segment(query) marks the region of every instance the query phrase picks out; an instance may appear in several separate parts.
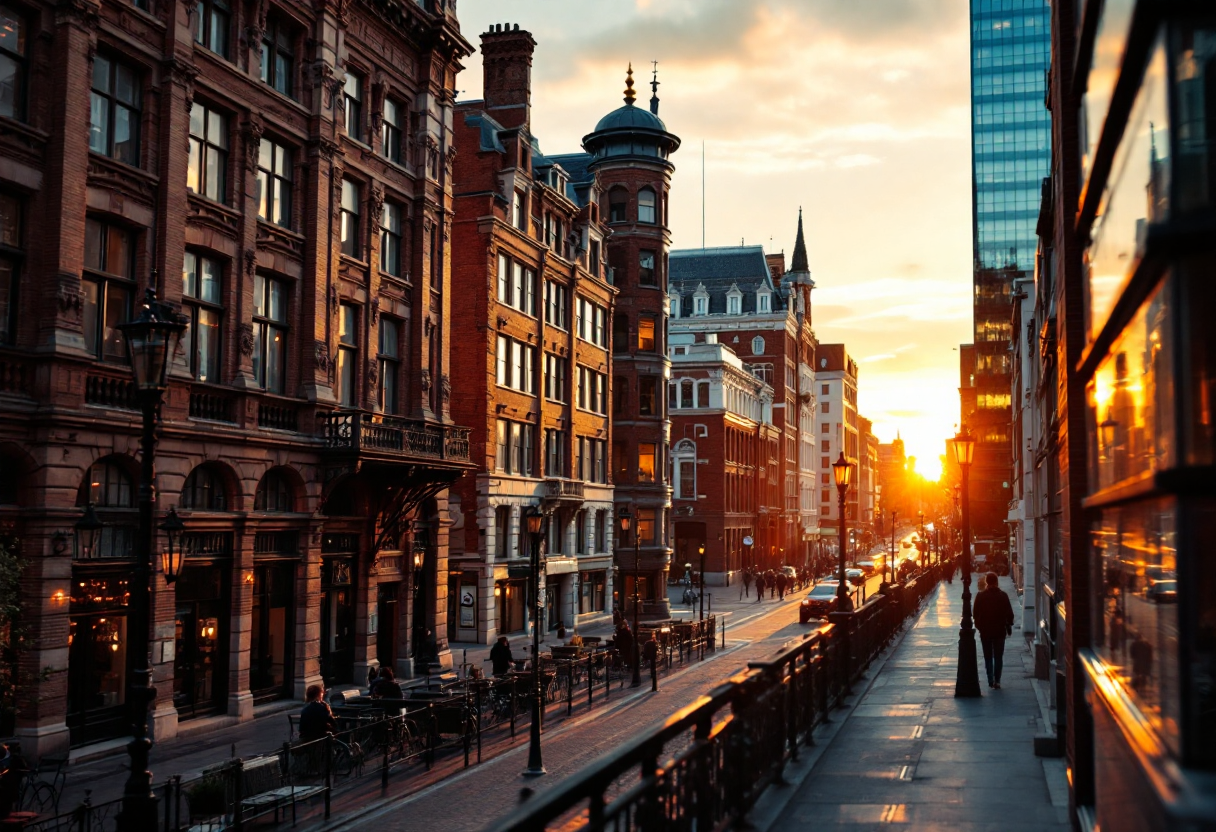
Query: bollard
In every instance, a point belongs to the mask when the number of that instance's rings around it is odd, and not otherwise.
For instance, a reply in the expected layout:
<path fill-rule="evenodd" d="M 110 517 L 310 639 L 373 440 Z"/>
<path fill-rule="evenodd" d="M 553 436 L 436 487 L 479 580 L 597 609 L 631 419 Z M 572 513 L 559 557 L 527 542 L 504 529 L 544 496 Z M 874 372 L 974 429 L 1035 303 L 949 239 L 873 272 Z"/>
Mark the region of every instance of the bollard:
<path fill-rule="evenodd" d="M 652 692 L 658 692 L 658 686 L 657 653 L 655 658 L 651 663 L 651 674 Z"/>

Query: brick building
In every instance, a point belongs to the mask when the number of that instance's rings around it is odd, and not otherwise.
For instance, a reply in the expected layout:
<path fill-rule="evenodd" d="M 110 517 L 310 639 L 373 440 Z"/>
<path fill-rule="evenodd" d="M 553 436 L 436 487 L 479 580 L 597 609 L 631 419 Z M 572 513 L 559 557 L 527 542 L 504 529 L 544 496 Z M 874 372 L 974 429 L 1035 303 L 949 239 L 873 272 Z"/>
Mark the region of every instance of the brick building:
<path fill-rule="evenodd" d="M 673 539 L 676 565 L 690 563 L 699 571 L 699 547 L 705 545 L 705 579 L 708 584 L 725 585 L 746 566 L 751 553 L 771 544 L 766 519 L 779 514 L 783 500 L 776 465 L 781 433 L 772 423 L 773 388 L 745 366 L 736 354 L 711 333 L 699 344 L 692 333 L 671 333 L 672 378 L 668 386 L 668 406 L 672 422 Z M 743 542 L 750 537 L 753 542 L 751 548 Z"/>
<path fill-rule="evenodd" d="M 704 343 L 711 335 L 740 356 L 748 370 L 773 388 L 773 424 L 782 435 L 777 456 L 781 493 L 778 509 L 764 511 L 754 538 L 752 561 L 765 569 L 785 563 L 801 565 L 808 559 L 819 532 L 816 504 L 816 437 L 813 431 L 816 405 L 813 362 L 817 344 L 811 322 L 810 293 L 814 286 L 810 278 L 800 217 L 794 256 L 787 273 L 782 254 L 766 256 L 760 246 L 680 250 L 672 253 L 672 277 L 670 293 L 672 334 L 691 335 L 695 343 Z M 707 546 L 712 549 L 716 542 L 711 538 Z"/>
<path fill-rule="evenodd" d="M 172 738 L 180 721 L 210 716 L 247 721 L 262 701 L 301 696 L 308 683 L 358 681 L 377 663 L 408 671 L 415 642 L 431 628 L 445 650 L 448 486 L 468 468 L 467 432 L 449 417 L 451 110 L 459 59 L 471 52 L 447 3 L 332 2 L 172 3 L 149 0 L 53 3 L 6 3 L 5 62 L 13 67 L 16 98 L 0 103 L 0 322 L 0 471 L 0 522 L 26 560 L 23 616 L 35 646 L 20 656 L 21 688 L 15 733 L 34 756 L 125 735 L 127 601 L 136 519 L 139 425 L 119 324 L 131 317 L 146 286 L 183 311 L 191 326 L 172 367 L 157 448 L 158 517 L 175 505 L 186 523 L 184 569 L 173 586 L 153 576 L 151 658 L 157 689 L 153 732 Z M 107 525 L 94 551 L 73 551 L 72 528 L 89 502 Z"/>
<path fill-rule="evenodd" d="M 543 627 L 570 626 L 608 616 L 612 589 L 613 487 L 608 483 L 607 454 L 611 441 L 609 417 L 609 330 L 616 294 L 604 256 L 607 230 L 601 210 L 602 187 L 586 167 L 590 157 L 546 157 L 530 130 L 532 35 L 515 27 L 498 25 L 480 36 L 484 70 L 484 100 L 458 103 L 455 114 L 456 147 L 453 287 L 462 299 L 453 312 L 453 326 L 462 333 L 461 349 L 454 356 L 455 420 L 471 426 L 471 453 L 478 470 L 455 488 L 463 516 L 451 539 L 451 625 L 458 640 L 491 643 L 499 633 L 524 631 L 532 619 L 527 599 L 529 545 L 521 518 L 532 507 L 548 516 L 543 590 L 546 601 Z"/>

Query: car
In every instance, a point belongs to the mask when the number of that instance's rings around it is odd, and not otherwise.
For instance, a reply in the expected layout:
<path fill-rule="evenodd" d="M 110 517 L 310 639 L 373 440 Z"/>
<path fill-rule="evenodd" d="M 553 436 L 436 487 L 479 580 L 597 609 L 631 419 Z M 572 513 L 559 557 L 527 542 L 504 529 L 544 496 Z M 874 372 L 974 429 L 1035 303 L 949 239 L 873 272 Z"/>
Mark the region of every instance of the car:
<path fill-rule="evenodd" d="M 1162 579 L 1151 581 L 1145 592 L 1146 599 L 1159 603 L 1177 603 L 1177 583 L 1175 579 Z"/>
<path fill-rule="evenodd" d="M 797 571 L 795 567 L 790 565 L 786 565 L 781 568 L 781 571 L 786 577 L 796 579 L 797 577 Z"/>
<path fill-rule="evenodd" d="M 876 570 L 876 561 L 873 559 L 865 559 L 856 561 L 856 566 L 864 572 L 868 576 L 873 574 Z"/>
<path fill-rule="evenodd" d="M 845 573 L 847 581 L 854 586 L 858 586 L 864 583 L 866 575 L 862 569 L 858 568 L 848 568 Z"/>
<path fill-rule="evenodd" d="M 822 617 L 835 610 L 838 604 L 837 593 L 838 581 L 824 581 L 815 585 L 808 593 L 801 603 L 799 611 L 799 621 L 804 624 L 814 617 Z"/>

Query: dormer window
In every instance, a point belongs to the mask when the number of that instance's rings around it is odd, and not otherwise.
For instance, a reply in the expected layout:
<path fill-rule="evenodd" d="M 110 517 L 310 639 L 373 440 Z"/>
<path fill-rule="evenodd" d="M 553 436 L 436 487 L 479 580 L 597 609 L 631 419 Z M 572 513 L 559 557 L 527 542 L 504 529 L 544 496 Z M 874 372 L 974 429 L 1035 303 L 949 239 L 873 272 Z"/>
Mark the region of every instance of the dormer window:
<path fill-rule="evenodd" d="M 681 296 L 677 293 L 672 293 L 669 298 L 669 315 L 673 318 L 679 318 L 681 309 Z"/>
<path fill-rule="evenodd" d="M 770 303 L 771 295 L 768 291 L 759 291 L 757 294 L 757 312 L 762 313 L 767 313 L 771 311 Z"/>
<path fill-rule="evenodd" d="M 696 296 L 694 299 L 694 315 L 700 316 L 702 315 L 706 315 L 708 311 L 708 297 L 704 296 Z"/>
<path fill-rule="evenodd" d="M 728 315 L 741 315 L 742 293 L 736 285 L 732 285 L 726 296 L 726 311 Z"/>

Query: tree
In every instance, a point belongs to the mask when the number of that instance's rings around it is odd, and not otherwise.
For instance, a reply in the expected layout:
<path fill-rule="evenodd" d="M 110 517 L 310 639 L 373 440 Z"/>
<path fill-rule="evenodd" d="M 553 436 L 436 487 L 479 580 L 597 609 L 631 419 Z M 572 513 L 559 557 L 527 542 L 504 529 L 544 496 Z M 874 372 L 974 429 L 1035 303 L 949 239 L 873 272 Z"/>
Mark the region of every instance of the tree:
<path fill-rule="evenodd" d="M 15 716 L 18 664 L 20 654 L 24 648 L 26 633 L 21 621 L 22 607 L 20 589 L 20 580 L 26 564 L 16 553 L 16 548 L 11 540 L 0 540 L 0 732 L 7 734 L 11 732 Z"/>

